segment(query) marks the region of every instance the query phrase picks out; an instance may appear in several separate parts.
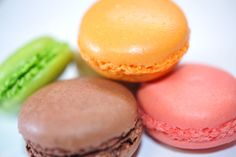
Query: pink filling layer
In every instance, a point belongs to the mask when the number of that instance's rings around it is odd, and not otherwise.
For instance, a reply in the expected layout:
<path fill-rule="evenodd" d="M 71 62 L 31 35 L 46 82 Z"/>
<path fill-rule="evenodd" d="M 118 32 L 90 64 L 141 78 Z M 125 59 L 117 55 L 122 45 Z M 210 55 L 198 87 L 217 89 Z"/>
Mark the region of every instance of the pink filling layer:
<path fill-rule="evenodd" d="M 144 124 L 147 128 L 149 130 L 162 133 L 168 136 L 172 139 L 176 141 L 186 141 L 194 143 L 202 143 L 212 141 L 220 140 L 220 139 L 232 136 L 236 133 L 236 118 L 229 121 L 221 125 L 220 125 L 216 128 L 209 128 L 197 129 L 191 128 L 187 129 L 183 129 L 173 126 L 170 125 L 164 122 L 159 121 L 154 119 L 142 111 L 139 111 Z"/>

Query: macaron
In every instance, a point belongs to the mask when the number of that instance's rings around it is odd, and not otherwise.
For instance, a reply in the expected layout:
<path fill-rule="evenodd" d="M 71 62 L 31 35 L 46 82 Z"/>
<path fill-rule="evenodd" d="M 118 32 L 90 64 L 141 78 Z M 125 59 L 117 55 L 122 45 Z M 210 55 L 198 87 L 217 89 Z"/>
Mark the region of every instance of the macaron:
<path fill-rule="evenodd" d="M 43 86 L 53 81 L 63 72 L 66 67 L 71 61 L 73 57 L 73 54 L 68 45 L 65 43 L 52 38 L 50 37 L 44 36 L 33 40 L 21 47 L 0 65 L 0 110 L 7 112 L 18 111 L 22 103 L 25 99 Z"/>
<path fill-rule="evenodd" d="M 180 60 L 189 47 L 189 27 L 185 15 L 179 7 L 171 1 L 166 0 L 99 0 L 87 11 L 82 19 L 78 39 L 78 43 L 82 57 L 87 63 L 99 73 L 108 78 L 125 81 L 134 82 L 141 82 L 151 80 L 162 76 L 171 71 Z"/>
<path fill-rule="evenodd" d="M 128 89 L 117 83 L 108 80 L 96 78 L 80 78 L 74 80 L 60 81 L 52 84 L 38 91 L 26 101 L 19 115 L 18 124 L 19 131 L 22 135 L 26 142 L 26 148 L 30 157 L 53 157 L 75 157 L 73 156 L 86 157 L 98 156 L 105 157 L 131 157 L 132 155 L 137 149 L 139 145 L 142 132 L 142 126 L 137 111 L 137 106 L 135 98 Z"/>
<path fill-rule="evenodd" d="M 186 64 L 180 66 L 171 74 L 162 79 L 142 84 L 141 88 L 137 91 L 137 96 L 140 107 L 140 111 L 143 122 L 146 127 L 147 131 L 153 138 L 157 140 L 175 147 L 187 149 L 203 149 L 210 148 L 233 142 L 236 140 L 236 81 L 235 77 L 224 71 L 214 67 L 198 64 Z"/>

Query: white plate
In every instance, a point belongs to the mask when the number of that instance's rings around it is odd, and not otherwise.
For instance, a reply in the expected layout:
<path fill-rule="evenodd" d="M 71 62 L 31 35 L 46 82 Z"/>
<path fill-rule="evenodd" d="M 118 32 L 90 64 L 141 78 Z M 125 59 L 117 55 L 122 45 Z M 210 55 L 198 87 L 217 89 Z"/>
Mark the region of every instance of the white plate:
<path fill-rule="evenodd" d="M 38 1 L 26 0 L 0 0 L 0 61 L 2 61 L 17 48 L 30 39 L 46 34 L 51 35 L 69 42 L 74 49 L 78 49 L 76 44 L 79 25 L 82 16 L 85 11 L 95 0 L 42 0 Z M 176 0 L 176 3 L 180 5 L 185 12 L 188 18 L 191 31 L 191 42 L 189 51 L 184 57 L 183 62 L 201 62 L 206 63 L 220 67 L 230 72 L 236 76 L 236 48 L 235 44 L 236 38 L 236 1 L 232 0 L 197 0 Z M 224 157 L 236 157 L 236 146 L 227 147 L 223 149 L 200 152 L 190 152 L 178 150 L 162 145 L 154 141 L 149 137 L 144 134 L 138 157 L 155 157 L 159 156 L 176 157 Z M 26 157 L 24 150 L 24 143 L 21 137 L 18 133 L 17 126 L 17 117 L 10 117 L 0 114 L 0 157 Z M 77 76 L 77 72 L 75 66 L 71 65 L 64 74 L 62 79 L 72 78 Z"/>

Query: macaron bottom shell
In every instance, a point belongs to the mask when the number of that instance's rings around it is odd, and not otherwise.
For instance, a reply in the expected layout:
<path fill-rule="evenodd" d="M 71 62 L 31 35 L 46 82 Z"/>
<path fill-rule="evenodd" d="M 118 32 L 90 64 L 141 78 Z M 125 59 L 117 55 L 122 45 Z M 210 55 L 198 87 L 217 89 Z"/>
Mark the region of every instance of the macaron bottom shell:
<path fill-rule="evenodd" d="M 167 136 L 165 134 L 156 132 L 157 131 L 149 130 L 148 132 L 149 134 L 163 143 L 166 144 L 173 146 L 177 148 L 189 150 L 200 150 L 213 148 L 218 147 L 232 143 L 233 143 L 233 139 L 236 139 L 236 134 L 233 135 L 233 136 L 222 139 L 218 141 L 211 141 L 204 143 L 193 143 L 180 141 L 176 141 L 171 139 Z"/>
<path fill-rule="evenodd" d="M 133 83 L 142 82 L 153 80 L 153 79 L 162 77 L 169 73 L 175 68 L 178 63 L 177 63 L 173 65 L 167 70 L 162 72 L 157 73 L 143 74 L 137 74 L 139 75 L 131 74 L 127 74 L 127 75 L 119 73 L 115 73 L 104 71 L 96 67 L 93 67 L 96 72 L 105 77 L 113 80 L 121 81 L 125 81 Z"/>
<path fill-rule="evenodd" d="M 167 74 L 174 69 L 180 60 L 187 50 L 189 46 L 188 42 L 184 47 L 170 56 L 165 60 L 161 62 L 154 65 L 147 66 L 141 65 L 116 65 L 110 62 L 101 61 L 94 58 L 92 58 L 87 55 L 82 50 L 81 55 L 81 56 L 95 71 L 103 76 L 114 80 L 118 80 L 136 83 L 137 82 L 142 82 L 149 81 L 154 79 L 159 78 Z"/>
<path fill-rule="evenodd" d="M 90 151 L 85 149 L 83 150 L 78 150 L 77 152 L 73 152 L 56 148 L 44 148 L 41 146 L 31 142 L 32 141 L 27 141 L 26 149 L 30 157 L 36 157 L 34 156 L 43 157 L 53 157 L 57 156 L 64 157 L 71 157 L 75 156 L 88 157 L 100 156 L 109 157 L 132 157 L 138 149 L 140 145 L 141 141 L 141 135 L 143 131 L 142 126 L 141 120 L 137 120 L 137 122 L 134 128 L 130 130 L 131 131 L 127 134 L 120 137 L 117 137 L 107 142 L 109 143 L 103 143 L 100 148 L 91 148 L 91 150 Z M 112 143 L 112 146 L 108 146 L 111 145 Z"/>
<path fill-rule="evenodd" d="M 142 111 L 140 111 L 141 116 L 146 127 L 146 129 L 147 133 L 151 135 L 156 140 L 161 142 L 178 148 L 185 149 L 190 149 L 194 150 L 199 149 L 205 149 L 212 148 L 227 144 L 235 141 L 236 139 L 236 119 L 231 120 L 223 124 L 222 124 L 216 128 L 211 128 L 197 129 L 189 128 L 185 129 L 177 127 L 175 127 L 172 125 L 162 122 L 155 120 L 148 115 L 146 114 Z"/>

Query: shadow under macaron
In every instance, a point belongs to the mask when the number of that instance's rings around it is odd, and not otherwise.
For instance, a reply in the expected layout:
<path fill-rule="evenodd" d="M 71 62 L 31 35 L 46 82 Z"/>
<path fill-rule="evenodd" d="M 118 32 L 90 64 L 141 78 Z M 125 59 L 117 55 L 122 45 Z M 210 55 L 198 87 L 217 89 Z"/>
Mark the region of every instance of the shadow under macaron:
<path fill-rule="evenodd" d="M 89 66 L 86 62 L 86 61 L 83 60 L 81 56 L 77 51 L 74 56 L 74 60 L 75 60 L 79 76 L 80 77 L 97 77 L 111 80 L 123 85 L 127 88 L 135 95 L 140 85 L 140 83 L 132 83 L 123 81 L 115 80 L 107 78 L 104 77 L 99 74 Z"/>
<path fill-rule="evenodd" d="M 79 52 L 75 52 L 77 53 L 74 53 L 74 59 L 76 63 L 77 69 L 78 72 L 80 77 L 103 77 L 100 75 L 91 68 L 81 56 Z"/>
<path fill-rule="evenodd" d="M 142 143 L 142 139 L 140 143 L 140 144 L 136 151 L 135 152 L 132 156 L 133 157 L 138 157 L 138 155 L 140 151 Z"/>

